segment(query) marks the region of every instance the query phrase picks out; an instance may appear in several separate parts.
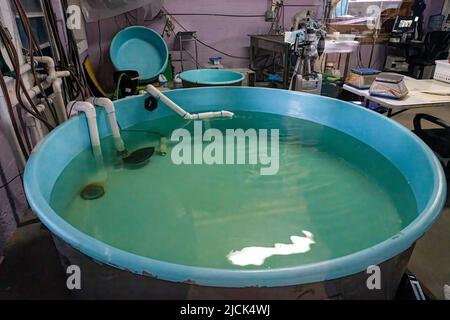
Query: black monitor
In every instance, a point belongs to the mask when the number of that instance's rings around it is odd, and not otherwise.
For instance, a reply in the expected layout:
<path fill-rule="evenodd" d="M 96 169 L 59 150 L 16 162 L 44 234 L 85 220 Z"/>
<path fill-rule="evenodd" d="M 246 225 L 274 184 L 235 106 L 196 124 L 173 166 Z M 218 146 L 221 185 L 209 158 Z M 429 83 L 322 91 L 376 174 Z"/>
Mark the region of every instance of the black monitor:
<path fill-rule="evenodd" d="M 406 33 L 411 33 L 415 31 L 417 23 L 418 23 L 419 19 L 419 17 L 415 16 L 398 16 L 396 19 L 394 26 L 392 30 L 393 32 Z"/>

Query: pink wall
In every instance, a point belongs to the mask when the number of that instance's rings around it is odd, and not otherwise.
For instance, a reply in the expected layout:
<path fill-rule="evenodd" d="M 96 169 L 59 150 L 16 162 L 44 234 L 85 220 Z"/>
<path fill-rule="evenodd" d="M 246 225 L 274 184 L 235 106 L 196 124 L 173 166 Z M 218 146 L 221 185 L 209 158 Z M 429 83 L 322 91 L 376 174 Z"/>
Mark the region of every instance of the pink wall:
<path fill-rule="evenodd" d="M 188 30 L 196 31 L 200 40 L 220 50 L 236 56 L 247 57 L 249 49 L 249 34 L 267 33 L 271 23 L 264 21 L 264 17 L 232 17 L 181 15 L 173 15 Z M 128 20 L 124 15 L 114 18 L 103 20 L 99 23 L 91 23 L 87 25 L 87 29 L 89 48 L 89 54 L 93 62 L 95 73 L 104 87 L 111 91 L 113 82 L 112 77 L 113 68 L 110 61 L 108 52 L 111 39 L 120 29 L 132 24 L 144 24 L 161 33 L 164 26 L 165 18 L 156 18 L 151 21 L 143 21 L 143 16 L 136 11 L 128 15 Z M 175 14 L 202 13 L 249 15 L 263 15 L 267 8 L 267 0 L 229 0 L 225 1 L 213 0 L 165 0 L 165 7 L 169 13 Z M 291 18 L 296 12 L 309 9 L 322 14 L 322 0 L 285 0 L 285 30 L 289 29 L 291 25 Z M 201 66 L 207 63 L 208 57 L 215 56 L 222 56 L 224 67 L 248 67 L 248 60 L 227 57 L 199 44 L 199 62 Z M 427 23 L 429 15 L 439 14 L 444 0 L 428 0 L 425 15 L 425 27 Z M 378 45 L 374 47 L 373 62 L 373 67 L 379 68 L 383 66 L 385 45 Z M 364 45 L 361 49 L 363 64 L 367 65 L 372 47 L 371 45 Z M 357 66 L 357 55 L 352 54 L 350 66 Z M 174 36 L 165 37 L 170 49 L 172 48 Z M 173 60 L 178 58 L 178 52 L 174 51 L 172 55 Z M 182 30 L 175 22 L 175 33 Z M 194 64 L 186 63 L 185 68 L 193 68 Z M 187 44 L 186 48 L 192 52 L 193 46 Z M 176 70 L 179 70 L 179 63 L 174 63 Z M 137 23 L 132 16 L 138 17 Z M 99 57 L 100 48 L 102 53 Z M 99 33 L 101 39 L 99 43 Z"/>
<path fill-rule="evenodd" d="M 427 28 L 428 20 L 428 16 L 441 14 L 445 0 L 429 0 L 425 2 L 427 6 L 424 13 L 424 23 L 425 31 Z"/>
<path fill-rule="evenodd" d="M 209 45 L 230 54 L 237 56 L 248 57 L 249 45 L 249 34 L 267 33 L 271 23 L 264 21 L 264 17 L 229 17 L 207 16 L 177 15 L 173 16 L 188 30 L 197 31 L 198 38 Z M 113 36 L 122 28 L 135 23 L 132 17 L 128 15 L 129 23 L 123 15 L 115 19 L 107 19 L 100 22 L 102 57 L 99 57 L 99 28 L 98 23 L 91 23 L 87 25 L 87 29 L 89 48 L 89 54 L 93 62 L 96 75 L 104 86 L 111 90 L 113 69 L 108 55 L 109 45 Z M 205 13 L 251 15 L 263 15 L 267 9 L 267 0 L 229 0 L 225 1 L 213 0 L 165 0 L 165 7 L 169 13 Z M 297 11 L 310 9 L 317 12 L 322 13 L 322 0 L 285 0 L 285 28 L 289 29 L 291 25 L 291 18 Z M 215 56 L 222 56 L 224 67 L 248 67 L 248 60 L 230 58 L 205 47 L 199 44 L 199 62 L 201 66 L 207 63 L 208 57 Z M 157 18 L 152 21 L 145 21 L 144 24 L 161 33 L 164 27 L 165 18 Z M 174 37 L 165 38 L 170 48 L 172 48 Z M 175 23 L 175 32 L 183 30 Z M 173 52 L 173 59 L 178 59 L 178 52 Z M 194 64 L 186 64 L 185 67 L 193 68 Z M 186 49 L 190 50 L 194 47 L 187 44 Z M 180 68 L 178 64 L 174 63 L 176 69 Z M 136 12 L 132 12 L 132 16 L 136 16 Z M 99 61 L 102 67 L 98 69 Z"/>

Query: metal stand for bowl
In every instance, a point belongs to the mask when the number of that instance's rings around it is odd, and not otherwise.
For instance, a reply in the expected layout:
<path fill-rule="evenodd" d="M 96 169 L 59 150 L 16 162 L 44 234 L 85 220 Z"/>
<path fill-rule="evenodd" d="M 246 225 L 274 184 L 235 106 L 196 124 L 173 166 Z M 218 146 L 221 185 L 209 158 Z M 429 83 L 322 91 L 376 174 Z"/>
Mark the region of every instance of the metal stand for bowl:
<path fill-rule="evenodd" d="M 194 62 L 197 69 L 199 68 L 198 59 L 198 53 L 197 36 L 196 31 L 182 31 L 184 32 L 179 32 L 176 34 L 174 50 L 178 50 L 180 53 L 180 59 L 171 60 L 174 62 L 180 62 L 181 71 L 184 71 L 184 67 L 183 62 L 188 60 L 183 59 L 183 53 L 186 53 L 191 59 Z M 194 42 L 194 49 L 195 53 L 194 56 L 188 51 L 183 49 L 183 43 L 185 43 L 186 42 Z"/>

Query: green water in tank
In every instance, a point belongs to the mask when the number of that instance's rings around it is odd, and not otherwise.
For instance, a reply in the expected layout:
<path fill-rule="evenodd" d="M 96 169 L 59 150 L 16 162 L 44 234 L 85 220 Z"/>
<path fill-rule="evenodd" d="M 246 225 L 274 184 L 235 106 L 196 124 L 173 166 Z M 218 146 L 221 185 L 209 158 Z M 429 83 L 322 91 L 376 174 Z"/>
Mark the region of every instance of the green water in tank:
<path fill-rule="evenodd" d="M 267 163 L 248 164 L 253 151 L 248 142 L 233 149 L 235 157 L 240 152 L 247 153 L 246 164 L 174 164 L 172 157 L 174 149 L 179 151 L 177 142 L 170 139 L 174 128 L 183 128 L 193 133 L 196 124 L 174 117 L 169 117 L 142 123 L 122 131 L 123 138 L 129 151 L 154 145 L 156 152 L 144 166 L 126 167 L 116 154 L 110 137 L 102 140 L 103 164 L 96 162 L 90 149 L 85 150 L 72 160 L 59 177 L 52 192 L 51 207 L 65 220 L 79 230 L 111 246 L 139 255 L 163 261 L 193 266 L 235 269 L 265 269 L 296 266 L 341 257 L 372 246 L 393 236 L 410 223 L 417 215 L 415 198 L 407 182 L 397 168 L 379 153 L 360 141 L 339 131 L 300 119 L 262 113 L 240 112 L 231 120 L 208 120 L 201 123 L 203 132 L 211 128 L 218 129 L 227 138 L 227 129 L 269 129 L 268 143 L 269 155 L 272 145 L 273 129 L 279 129 L 279 168 L 277 174 L 261 176 L 261 168 L 270 167 Z M 96 200 L 83 200 L 80 194 L 84 187 L 93 183 L 103 186 L 105 194 Z M 167 138 L 167 153 L 164 157 L 159 152 L 161 135 Z M 203 151 L 211 142 L 203 141 Z M 224 161 L 227 150 L 224 146 Z"/>

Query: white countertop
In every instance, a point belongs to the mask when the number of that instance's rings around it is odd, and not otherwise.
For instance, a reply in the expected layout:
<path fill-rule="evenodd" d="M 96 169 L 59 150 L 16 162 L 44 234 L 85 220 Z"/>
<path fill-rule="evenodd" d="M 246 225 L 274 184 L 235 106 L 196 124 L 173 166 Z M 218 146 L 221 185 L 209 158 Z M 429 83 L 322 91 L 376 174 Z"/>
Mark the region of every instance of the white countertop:
<path fill-rule="evenodd" d="M 450 84 L 432 79 L 420 80 L 405 76 L 404 77 L 405 83 L 410 93 L 402 100 L 389 99 L 371 96 L 368 89 L 364 90 L 356 88 L 346 84 L 344 84 L 343 89 L 369 100 L 379 104 L 384 107 L 392 109 L 400 108 L 401 109 L 419 107 L 442 106 L 450 106 L 450 96 L 431 95 L 423 92 L 446 93 L 450 93 Z"/>

